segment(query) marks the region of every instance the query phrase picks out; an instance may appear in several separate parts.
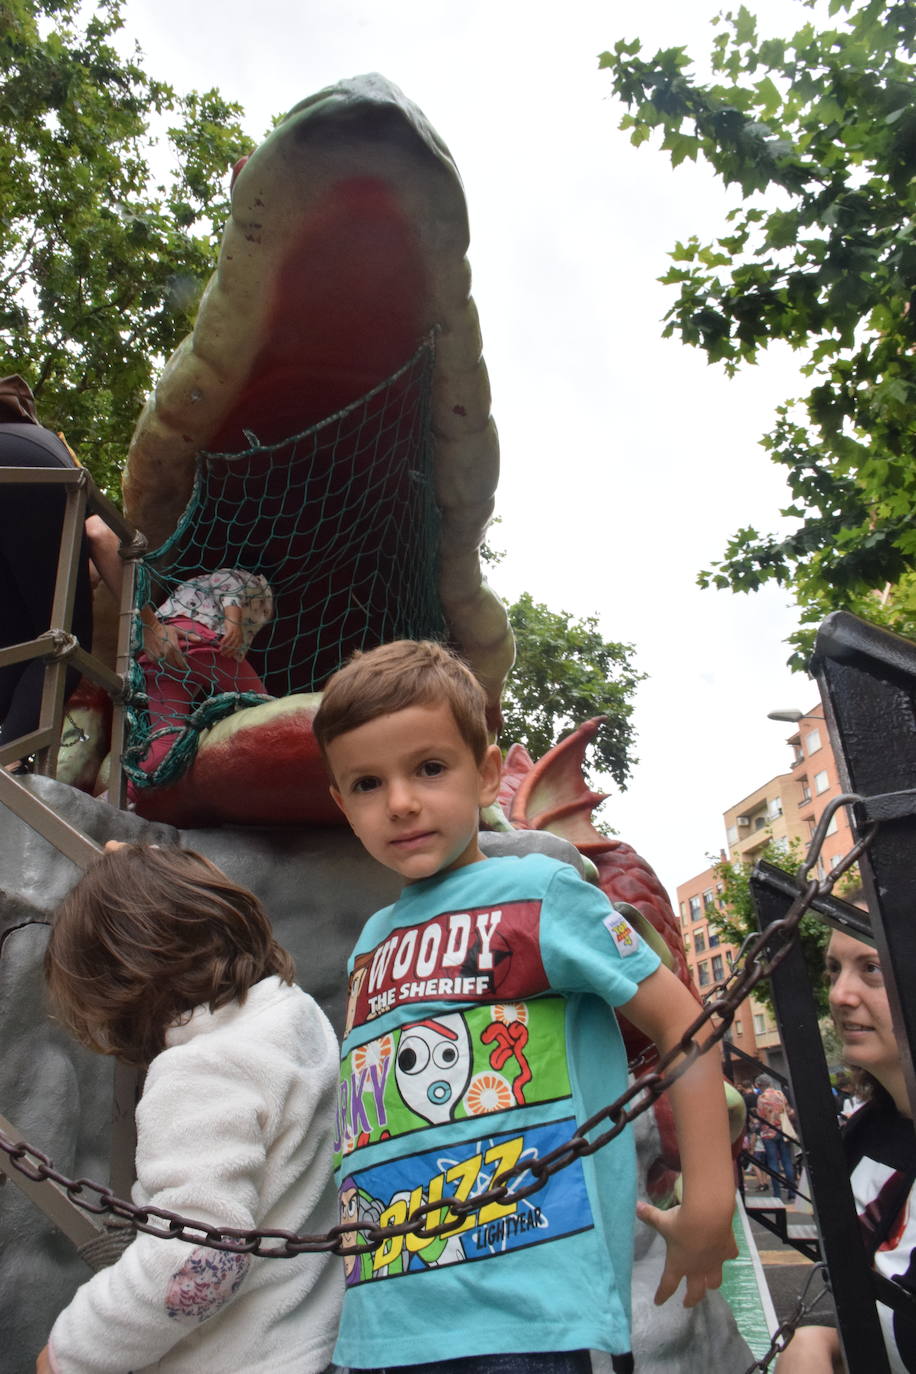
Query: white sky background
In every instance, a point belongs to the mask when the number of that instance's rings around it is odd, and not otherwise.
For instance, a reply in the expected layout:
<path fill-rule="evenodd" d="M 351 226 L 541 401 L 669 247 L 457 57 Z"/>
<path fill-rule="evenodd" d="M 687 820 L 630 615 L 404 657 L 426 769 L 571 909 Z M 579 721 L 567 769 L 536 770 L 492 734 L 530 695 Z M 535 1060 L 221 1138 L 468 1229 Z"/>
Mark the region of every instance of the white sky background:
<path fill-rule="evenodd" d="M 771 708 L 810 708 L 818 696 L 813 682 L 784 668 L 794 613 L 778 590 L 747 597 L 696 588 L 695 573 L 722 555 L 727 539 L 742 525 L 773 529 L 788 498 L 781 477 L 758 444 L 779 402 L 806 389 L 792 355 L 782 350 L 731 382 L 699 352 L 661 338 L 661 319 L 675 295 L 657 283 L 676 239 L 724 232 L 725 210 L 735 203 L 702 167 L 670 168 L 668 156 L 649 143 L 636 150 L 616 127 L 622 114 L 596 56 L 620 38 L 642 38 L 644 53 L 682 44 L 700 62 L 712 46 L 715 0 L 408 0 L 135 0 L 127 0 L 127 34 L 142 45 L 148 71 L 182 89 L 215 87 L 245 108 L 247 129 L 258 140 L 274 115 L 339 78 L 377 69 L 395 82 L 424 110 L 452 151 L 465 182 L 471 225 L 471 265 L 503 454 L 494 543 L 508 554 L 491 581 L 507 601 L 524 591 L 577 617 L 597 613 L 605 637 L 634 643 L 638 666 L 651 675 L 638 694 L 638 763 L 628 790 L 605 804 L 607 821 L 656 868 L 671 897 L 725 841 L 720 813 L 791 763 L 785 740 L 793 728 L 766 720 Z M 756 8 L 764 33 L 788 36 L 811 16 L 796 0 L 767 0 Z"/>

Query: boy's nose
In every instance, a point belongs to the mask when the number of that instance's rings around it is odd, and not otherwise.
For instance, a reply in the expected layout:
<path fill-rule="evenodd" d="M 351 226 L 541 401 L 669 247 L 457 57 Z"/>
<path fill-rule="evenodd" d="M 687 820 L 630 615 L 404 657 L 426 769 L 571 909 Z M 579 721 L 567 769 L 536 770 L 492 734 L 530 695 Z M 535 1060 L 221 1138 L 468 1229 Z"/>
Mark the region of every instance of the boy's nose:
<path fill-rule="evenodd" d="M 416 797 L 413 789 L 406 780 L 391 783 L 388 792 L 388 805 L 391 815 L 395 817 L 413 813 L 417 808 Z"/>

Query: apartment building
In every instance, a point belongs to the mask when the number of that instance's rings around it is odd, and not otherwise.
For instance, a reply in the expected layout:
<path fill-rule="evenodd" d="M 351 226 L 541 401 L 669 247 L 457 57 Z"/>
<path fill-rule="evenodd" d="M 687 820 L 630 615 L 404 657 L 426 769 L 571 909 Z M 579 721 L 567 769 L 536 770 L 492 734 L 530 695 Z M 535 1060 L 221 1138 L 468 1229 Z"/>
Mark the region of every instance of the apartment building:
<path fill-rule="evenodd" d="M 708 868 L 677 888 L 678 909 L 687 962 L 696 985 L 702 996 L 727 976 L 738 951 L 736 946 L 723 942 L 708 918 L 721 906 L 721 883 L 717 882 L 713 868 Z M 754 1007 L 747 1001 L 740 1006 L 729 1036 L 735 1044 L 747 1054 L 758 1057 L 754 1023 Z"/>
<path fill-rule="evenodd" d="M 754 863 L 770 839 L 785 847 L 794 839 L 807 846 L 830 801 L 842 790 L 821 704 L 794 719 L 795 730 L 787 740 L 791 753 L 790 770 L 776 775 L 723 813 L 728 857 L 732 862 Z M 678 907 L 688 963 L 701 993 L 715 985 L 728 971 L 738 949 L 723 945 L 709 927 L 709 915 L 721 901 L 712 869 L 707 869 L 677 888 Z M 784 1060 L 776 1023 L 768 1009 L 751 999 L 736 1019 L 730 1039 L 742 1050 L 781 1070 Z M 849 850 L 854 840 L 845 807 L 840 809 L 830 819 L 817 869 L 820 878 Z"/>

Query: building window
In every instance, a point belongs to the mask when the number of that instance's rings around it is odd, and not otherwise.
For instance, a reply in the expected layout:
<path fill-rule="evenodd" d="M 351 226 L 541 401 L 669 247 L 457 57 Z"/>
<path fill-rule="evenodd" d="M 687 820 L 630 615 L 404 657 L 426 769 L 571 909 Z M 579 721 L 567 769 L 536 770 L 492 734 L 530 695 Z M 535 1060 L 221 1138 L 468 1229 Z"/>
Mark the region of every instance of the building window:
<path fill-rule="evenodd" d="M 700 895 L 696 895 L 689 898 L 690 915 L 694 922 L 702 917 L 701 901 Z"/>
<path fill-rule="evenodd" d="M 802 798 L 803 802 L 810 801 L 812 795 L 807 780 L 802 781 Z"/>
<path fill-rule="evenodd" d="M 806 739 L 807 752 L 809 756 L 821 748 L 821 738 L 819 730 L 816 728 L 808 732 Z"/>
<path fill-rule="evenodd" d="M 825 833 L 826 835 L 830 835 L 836 833 L 838 824 L 838 816 L 836 811 L 831 818 Z"/>
<path fill-rule="evenodd" d="M 766 1018 L 765 1013 L 760 1012 L 753 1014 L 753 1019 L 755 1035 L 762 1035 L 766 1033 Z"/>
<path fill-rule="evenodd" d="M 713 890 L 710 889 L 703 892 L 703 902 L 705 910 L 711 910 L 714 906 L 714 897 Z"/>
<path fill-rule="evenodd" d="M 754 830 L 759 831 L 764 828 L 766 821 L 765 815 L 761 814 L 756 817 L 754 823 Z"/>
<path fill-rule="evenodd" d="M 727 841 L 729 845 L 737 844 L 738 836 L 737 826 L 732 825 L 727 828 Z"/>
<path fill-rule="evenodd" d="M 742 1020 L 738 1019 L 733 1023 L 736 1031 L 737 1035 L 743 1035 L 744 1026 Z"/>
<path fill-rule="evenodd" d="M 784 853 L 788 851 L 789 845 L 788 837 L 783 836 L 774 838 L 772 842 L 775 850 Z"/>
<path fill-rule="evenodd" d="M 715 982 L 721 981 L 724 975 L 724 970 L 723 959 L 721 955 L 715 955 L 712 959 L 712 976 Z"/>
<path fill-rule="evenodd" d="M 822 770 L 814 776 L 815 793 L 819 795 L 829 788 L 829 780 L 827 770 Z"/>
<path fill-rule="evenodd" d="M 706 947 L 706 941 L 704 931 L 696 931 L 694 937 L 694 948 L 697 953 L 703 952 Z"/>
<path fill-rule="evenodd" d="M 708 932 L 708 942 L 710 949 L 719 946 L 720 942 L 720 937 L 718 933 L 710 928 Z"/>
<path fill-rule="evenodd" d="M 777 818 L 783 814 L 782 802 L 780 798 L 773 798 L 768 803 L 768 814 L 770 818 Z"/>
<path fill-rule="evenodd" d="M 710 982 L 710 977 L 709 968 L 706 963 L 698 964 L 698 982 L 700 987 L 708 986 Z"/>
<path fill-rule="evenodd" d="M 687 914 L 687 903 L 681 900 L 680 904 L 680 914 L 682 921 L 686 920 Z"/>

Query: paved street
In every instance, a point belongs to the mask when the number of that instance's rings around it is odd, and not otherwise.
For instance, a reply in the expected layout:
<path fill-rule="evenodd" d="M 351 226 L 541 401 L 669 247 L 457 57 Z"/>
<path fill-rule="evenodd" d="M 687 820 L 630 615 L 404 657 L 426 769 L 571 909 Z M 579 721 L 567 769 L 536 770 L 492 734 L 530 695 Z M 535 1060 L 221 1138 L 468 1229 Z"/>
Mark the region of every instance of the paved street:
<path fill-rule="evenodd" d="M 756 1244 L 777 1318 L 780 1323 L 790 1317 L 809 1277 L 813 1264 L 790 1245 L 782 1241 L 758 1222 L 751 1220 L 751 1231 Z M 811 1223 L 810 1212 L 790 1209 L 787 1218 L 789 1225 Z M 829 1300 L 825 1299 L 816 1307 L 816 1312 L 830 1313 L 831 1309 Z M 823 1287 L 817 1279 L 814 1295 Z M 816 1319 L 813 1315 L 806 1320 L 810 1322 Z"/>

